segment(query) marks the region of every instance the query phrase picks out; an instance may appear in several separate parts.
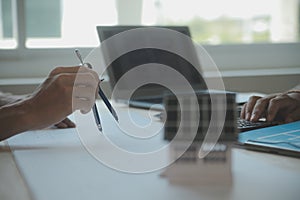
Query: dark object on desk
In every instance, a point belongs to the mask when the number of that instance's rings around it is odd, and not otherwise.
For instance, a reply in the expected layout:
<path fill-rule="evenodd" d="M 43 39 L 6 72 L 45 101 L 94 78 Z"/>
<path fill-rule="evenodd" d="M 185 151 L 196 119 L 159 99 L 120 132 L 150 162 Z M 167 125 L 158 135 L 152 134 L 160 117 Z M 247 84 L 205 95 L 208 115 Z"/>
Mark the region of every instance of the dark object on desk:
<path fill-rule="evenodd" d="M 203 141 L 210 129 L 210 134 L 216 135 L 221 130 L 220 134 L 217 139 L 220 141 L 237 141 L 236 116 L 236 94 L 231 92 L 217 91 L 197 91 L 196 95 L 196 99 L 191 98 L 191 94 L 187 93 L 179 94 L 176 95 L 172 94 L 164 96 L 164 106 L 167 113 L 164 131 L 164 139 L 169 141 L 174 139 L 176 137 L 182 140 L 191 139 L 195 141 Z M 215 136 L 209 135 L 212 139 Z M 177 137 L 178 133 L 180 137 Z M 195 112 L 199 111 L 199 113 Z"/>
<path fill-rule="evenodd" d="M 246 149 L 266 152 L 295 157 L 300 157 L 300 121 L 295 122 L 271 127 L 263 128 L 255 130 L 249 131 L 239 134 L 238 144 L 242 147 L 246 148 Z"/>
<path fill-rule="evenodd" d="M 150 109 L 157 110 L 161 111 L 165 109 L 164 108 L 162 102 L 162 98 L 160 97 L 156 98 L 158 99 L 153 98 L 149 99 L 130 100 L 128 103 L 129 106 L 135 108 Z"/>

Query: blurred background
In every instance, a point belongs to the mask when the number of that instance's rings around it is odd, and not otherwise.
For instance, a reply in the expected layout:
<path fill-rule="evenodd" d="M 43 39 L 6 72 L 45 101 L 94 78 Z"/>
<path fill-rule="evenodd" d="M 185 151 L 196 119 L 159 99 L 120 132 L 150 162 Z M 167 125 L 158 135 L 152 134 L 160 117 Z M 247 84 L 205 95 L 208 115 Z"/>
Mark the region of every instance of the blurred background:
<path fill-rule="evenodd" d="M 204 46 L 216 63 L 222 73 L 227 90 L 246 92 L 253 92 L 272 93 L 288 89 L 299 83 L 300 73 L 300 0 L 154 0 L 50 0 L 0 0 L 0 90 L 11 91 L 15 93 L 26 93 L 33 90 L 55 66 L 70 65 L 77 65 L 77 60 L 74 54 L 74 48 L 80 48 L 83 56 L 87 55 L 91 50 L 100 45 L 95 26 L 100 25 L 180 25 L 189 27 L 194 41 Z M 209 71 L 209 67 L 202 66 L 206 77 L 213 80 L 215 75 Z"/>

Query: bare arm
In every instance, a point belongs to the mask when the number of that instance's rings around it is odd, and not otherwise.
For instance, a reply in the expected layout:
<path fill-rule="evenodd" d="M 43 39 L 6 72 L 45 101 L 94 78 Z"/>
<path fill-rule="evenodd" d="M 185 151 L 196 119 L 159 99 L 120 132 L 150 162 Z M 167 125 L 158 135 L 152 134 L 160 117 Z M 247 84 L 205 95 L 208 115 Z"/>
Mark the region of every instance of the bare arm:
<path fill-rule="evenodd" d="M 10 104 L 12 104 L 19 101 L 23 100 L 29 96 L 29 94 L 25 95 L 16 95 L 9 93 L 4 93 L 0 91 L 0 107 Z M 76 126 L 75 123 L 68 118 L 66 118 L 56 124 L 55 125 L 56 127 L 61 128 L 72 128 Z"/>
<path fill-rule="evenodd" d="M 67 116 L 76 110 L 81 110 L 82 113 L 88 113 L 94 103 L 97 87 L 99 83 L 98 75 L 93 71 L 83 67 L 61 67 L 53 70 L 43 84 L 31 95 L 24 99 L 11 104 L 9 104 L 0 108 L 0 140 L 2 140 L 22 132 L 29 130 L 44 128 L 60 122 Z"/>

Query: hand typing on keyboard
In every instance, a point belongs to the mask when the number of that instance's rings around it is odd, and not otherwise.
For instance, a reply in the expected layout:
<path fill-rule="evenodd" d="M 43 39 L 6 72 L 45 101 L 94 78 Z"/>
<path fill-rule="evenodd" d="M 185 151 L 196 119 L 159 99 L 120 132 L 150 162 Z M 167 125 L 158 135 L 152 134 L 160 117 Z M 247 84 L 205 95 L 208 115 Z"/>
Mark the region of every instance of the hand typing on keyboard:
<path fill-rule="evenodd" d="M 250 97 L 248 102 L 244 104 L 241 111 L 240 118 L 249 121 L 254 122 L 258 122 L 262 118 L 266 118 L 266 122 L 279 121 L 285 123 L 300 120 L 300 90 L 293 90 L 287 92 L 269 95 L 264 97 L 254 96 Z"/>

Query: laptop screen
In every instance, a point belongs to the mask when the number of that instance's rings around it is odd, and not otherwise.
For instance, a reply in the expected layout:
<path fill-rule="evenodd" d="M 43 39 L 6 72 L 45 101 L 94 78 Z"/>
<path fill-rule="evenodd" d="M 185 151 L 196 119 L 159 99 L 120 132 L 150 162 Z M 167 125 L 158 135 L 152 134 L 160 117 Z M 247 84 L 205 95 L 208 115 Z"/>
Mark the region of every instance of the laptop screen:
<path fill-rule="evenodd" d="M 134 68 L 141 65 L 150 63 L 149 70 L 151 70 L 151 63 L 159 63 L 170 67 L 178 71 L 190 84 L 195 90 L 205 89 L 206 87 L 205 83 L 198 71 L 194 68 L 192 64 L 182 57 L 172 52 L 161 49 L 147 48 L 139 49 L 128 52 L 115 59 L 107 68 L 107 74 L 109 75 L 111 87 L 114 88 L 116 84 L 125 73 Z M 147 84 L 140 87 L 136 90 L 131 98 L 135 100 L 144 99 L 162 96 L 166 92 L 170 92 L 167 88 L 159 84 L 151 83 L 152 84 Z M 115 35 L 125 31 L 137 28 L 144 28 L 144 26 L 98 26 L 97 29 L 99 37 L 101 42 Z M 183 26 L 160 26 L 160 28 L 165 28 L 180 32 L 185 35 L 190 37 L 189 27 Z M 170 38 L 156 38 L 161 39 L 165 42 L 168 40 L 173 45 L 178 46 L 175 48 L 184 48 L 184 45 L 178 41 L 171 40 Z M 118 90 L 124 91 L 129 90 L 132 86 L 131 84 L 133 80 L 131 80 L 119 86 Z M 112 51 L 115 51 L 125 45 L 127 41 L 115 44 Z M 192 47 L 186 51 L 189 51 L 196 56 L 192 57 L 198 62 L 194 47 Z M 149 40 L 146 34 L 145 36 L 139 39 Z M 164 76 L 163 79 L 171 79 L 173 78 Z M 136 76 L 137 79 L 142 77 Z M 111 52 L 107 52 L 108 56 Z M 121 96 L 117 97 L 122 99 Z M 157 74 L 158 77 L 161 74 Z"/>

